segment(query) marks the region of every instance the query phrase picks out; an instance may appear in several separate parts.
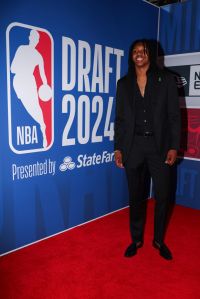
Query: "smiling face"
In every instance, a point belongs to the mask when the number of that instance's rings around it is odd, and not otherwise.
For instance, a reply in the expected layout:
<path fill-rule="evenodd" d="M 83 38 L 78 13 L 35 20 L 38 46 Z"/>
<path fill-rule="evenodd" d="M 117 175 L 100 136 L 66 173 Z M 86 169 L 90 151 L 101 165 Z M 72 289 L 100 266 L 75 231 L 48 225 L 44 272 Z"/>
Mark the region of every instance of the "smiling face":
<path fill-rule="evenodd" d="M 147 49 L 143 43 L 137 43 L 134 47 L 132 51 L 132 59 L 136 67 L 140 68 L 143 67 L 148 67 L 150 63 L 149 58 L 149 54 Z"/>

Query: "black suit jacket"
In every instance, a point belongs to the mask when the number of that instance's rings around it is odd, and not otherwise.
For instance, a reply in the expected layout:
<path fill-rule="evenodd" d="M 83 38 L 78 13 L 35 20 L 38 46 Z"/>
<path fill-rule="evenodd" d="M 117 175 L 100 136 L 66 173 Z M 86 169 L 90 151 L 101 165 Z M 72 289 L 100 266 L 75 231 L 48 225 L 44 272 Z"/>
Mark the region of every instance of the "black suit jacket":
<path fill-rule="evenodd" d="M 173 75 L 167 71 L 156 68 L 148 71 L 146 88 L 145 92 L 148 92 L 151 104 L 153 130 L 155 137 L 156 144 L 158 152 L 162 155 L 165 155 L 169 149 L 178 149 L 180 142 L 180 112 L 177 88 Z M 116 103 L 115 131 L 114 138 L 114 149 L 122 151 L 123 164 L 127 159 L 131 147 L 134 134 L 135 122 L 135 105 L 134 90 L 136 82 L 136 76 L 134 72 L 129 72 L 126 76 L 120 79 L 117 84 Z"/>

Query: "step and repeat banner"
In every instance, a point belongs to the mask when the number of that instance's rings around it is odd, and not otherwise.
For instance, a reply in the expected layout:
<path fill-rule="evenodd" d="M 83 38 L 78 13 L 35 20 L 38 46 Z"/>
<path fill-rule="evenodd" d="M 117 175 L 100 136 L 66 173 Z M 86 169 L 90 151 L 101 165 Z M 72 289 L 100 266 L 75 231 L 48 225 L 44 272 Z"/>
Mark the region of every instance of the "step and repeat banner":
<path fill-rule="evenodd" d="M 196 0 L 189 0 L 184 3 L 169 5 L 162 8 L 160 16 L 160 31 L 159 38 L 164 56 L 164 63 L 174 74 L 179 92 L 182 117 L 182 133 L 181 148 L 179 154 L 177 182 L 176 203 L 194 208 L 200 209 L 200 201 L 199 197 L 200 191 L 200 1 Z"/>
<path fill-rule="evenodd" d="M 59 0 L 52 3 L 37 0 L 32 3 L 20 1 L 7 1 L 0 4 L 1 17 L 0 34 L 0 189 L 0 255 L 50 236 L 128 205 L 127 187 L 124 172 L 114 166 L 113 139 L 116 82 L 127 70 L 128 49 L 133 40 L 141 37 L 156 38 L 157 30 L 158 9 L 139 0 L 132 3 L 128 0 L 123 6 L 119 0 L 114 5 L 106 1 L 95 2 L 91 1 L 65 1 Z M 146 19 L 145 23 L 138 25 L 141 19 Z"/>

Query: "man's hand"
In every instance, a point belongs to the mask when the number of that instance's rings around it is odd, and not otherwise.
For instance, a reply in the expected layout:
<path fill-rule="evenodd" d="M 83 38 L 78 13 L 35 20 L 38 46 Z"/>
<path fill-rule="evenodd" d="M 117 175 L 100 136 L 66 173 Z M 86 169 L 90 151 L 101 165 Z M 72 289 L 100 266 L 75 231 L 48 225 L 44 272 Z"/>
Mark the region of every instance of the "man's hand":
<path fill-rule="evenodd" d="M 172 149 L 168 151 L 167 156 L 165 162 L 167 164 L 170 166 L 171 166 L 175 163 L 177 156 L 177 150 Z"/>
<path fill-rule="evenodd" d="M 117 150 L 118 151 L 115 151 L 114 155 L 115 159 L 115 163 L 117 167 L 121 168 L 125 168 L 124 167 L 122 163 L 122 156 L 121 151 Z"/>

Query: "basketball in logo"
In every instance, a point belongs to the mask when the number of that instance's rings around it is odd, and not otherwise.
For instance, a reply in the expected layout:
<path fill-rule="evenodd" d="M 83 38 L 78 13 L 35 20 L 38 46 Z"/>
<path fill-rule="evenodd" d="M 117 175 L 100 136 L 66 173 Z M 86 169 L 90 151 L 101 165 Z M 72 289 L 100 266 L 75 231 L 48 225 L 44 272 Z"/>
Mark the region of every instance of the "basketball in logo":
<path fill-rule="evenodd" d="M 52 90 L 50 86 L 48 85 L 43 85 L 45 84 L 41 85 L 38 91 L 39 98 L 43 101 L 45 102 L 50 100 L 52 97 Z"/>

